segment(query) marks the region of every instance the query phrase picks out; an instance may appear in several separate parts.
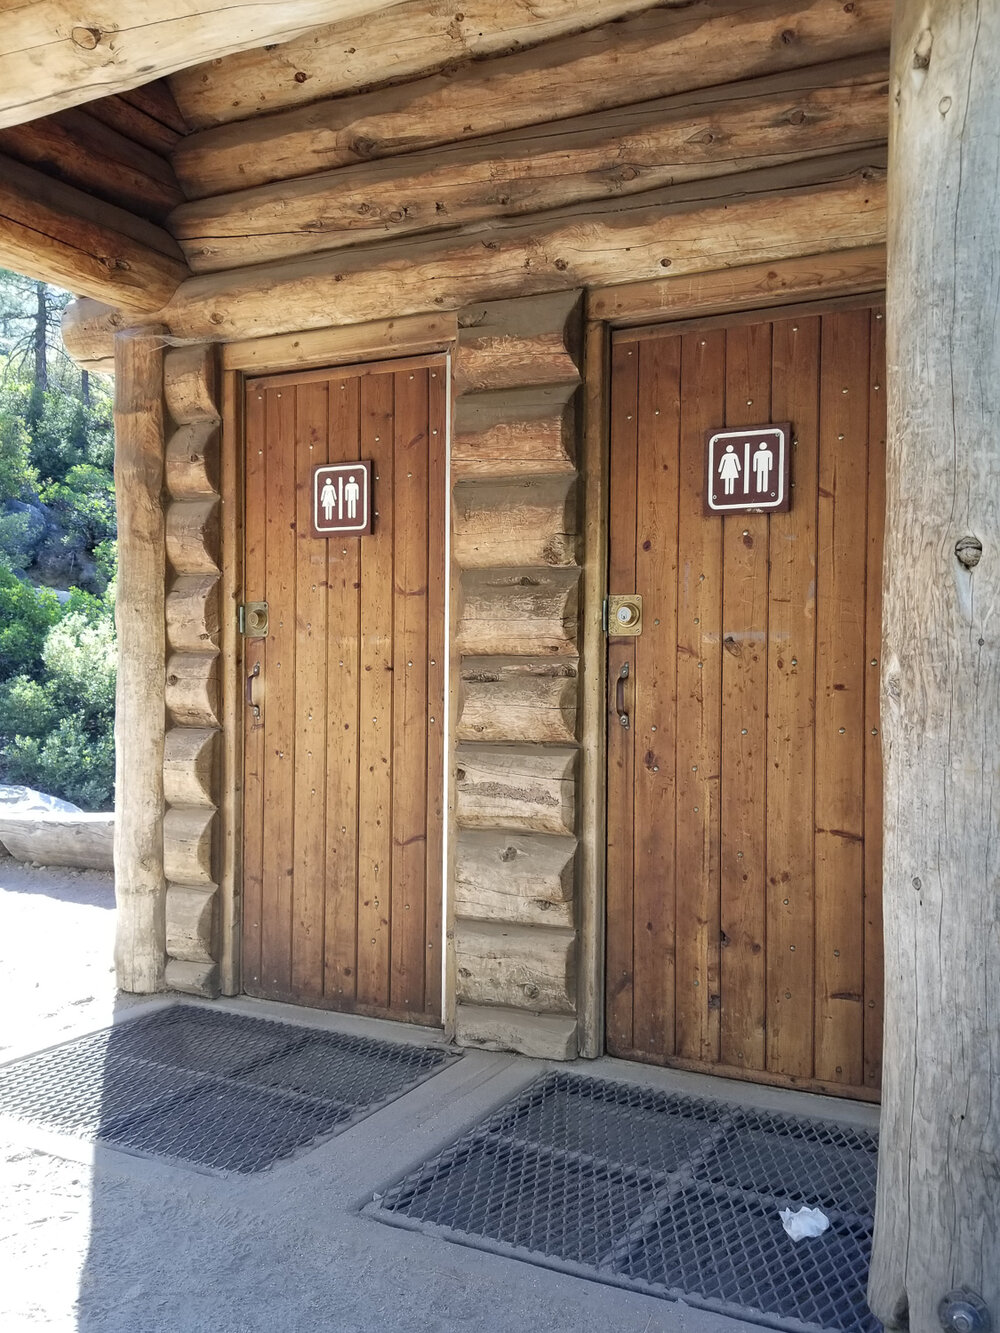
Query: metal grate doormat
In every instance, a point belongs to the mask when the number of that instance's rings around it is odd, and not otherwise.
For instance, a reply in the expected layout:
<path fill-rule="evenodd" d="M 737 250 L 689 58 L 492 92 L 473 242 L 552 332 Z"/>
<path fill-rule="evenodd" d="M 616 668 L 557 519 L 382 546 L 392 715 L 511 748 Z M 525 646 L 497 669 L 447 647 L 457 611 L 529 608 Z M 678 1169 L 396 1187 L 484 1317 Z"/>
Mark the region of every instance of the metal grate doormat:
<path fill-rule="evenodd" d="M 345 1129 L 429 1077 L 457 1056 L 441 1049 L 345 1035 L 213 1009 L 175 1005 L 0 1067 L 0 1113 L 129 1150 L 219 1172 L 254 1173 Z"/>
<path fill-rule="evenodd" d="M 881 1327 L 865 1303 L 873 1221 L 877 1136 L 828 1122 L 778 1115 L 708 1100 L 557 1072 L 542 1077 L 491 1117 L 400 1181 L 365 1210 L 380 1220 L 583 1276 L 799 1333 L 873 1333 Z M 778 1210 L 805 1204 L 822 1208 L 832 1225 L 822 1237 L 793 1242 L 783 1230 Z"/>

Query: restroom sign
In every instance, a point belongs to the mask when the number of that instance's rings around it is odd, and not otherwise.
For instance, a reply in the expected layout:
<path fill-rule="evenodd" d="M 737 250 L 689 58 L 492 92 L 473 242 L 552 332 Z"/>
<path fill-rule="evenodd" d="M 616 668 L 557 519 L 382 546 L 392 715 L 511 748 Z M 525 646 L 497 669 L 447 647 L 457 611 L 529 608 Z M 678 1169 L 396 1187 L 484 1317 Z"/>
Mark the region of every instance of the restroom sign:
<path fill-rule="evenodd" d="M 372 485 L 373 465 L 371 461 L 356 462 L 321 465 L 314 468 L 312 482 L 312 519 L 313 535 L 319 537 L 368 535 L 372 532 Z"/>
<path fill-rule="evenodd" d="M 738 429 L 719 428 L 706 432 L 705 508 L 707 513 L 746 512 L 781 512 L 790 509 L 789 473 L 791 426 L 787 423 Z"/>

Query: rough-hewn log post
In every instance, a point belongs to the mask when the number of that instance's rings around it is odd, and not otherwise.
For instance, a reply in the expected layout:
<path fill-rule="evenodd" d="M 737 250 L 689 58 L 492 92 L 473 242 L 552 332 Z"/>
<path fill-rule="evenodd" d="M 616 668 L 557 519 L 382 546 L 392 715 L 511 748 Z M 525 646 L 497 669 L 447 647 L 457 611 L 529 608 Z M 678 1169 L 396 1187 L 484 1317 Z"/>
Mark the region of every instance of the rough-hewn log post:
<path fill-rule="evenodd" d="M 165 528 L 162 498 L 164 454 L 163 350 L 149 330 L 130 331 L 115 336 L 115 483 L 118 517 L 119 567 L 116 610 L 118 665 L 116 716 L 116 810 L 114 855 L 118 915 L 115 957 L 119 987 L 126 991 L 144 993 L 163 989 L 166 955 L 165 882 L 163 850 L 164 789 Z"/>
<path fill-rule="evenodd" d="M 1000 711 L 1000 275 L 996 206 L 1000 133 L 1000 7 L 975 0 L 897 0 L 893 58 L 888 321 L 889 442 L 884 661 L 886 1018 L 884 1105 L 875 1247 L 869 1295 L 873 1311 L 889 1325 L 923 1333 L 940 1330 L 938 1304 L 952 1289 L 965 1288 L 984 1299 L 995 1328 L 1000 1327 L 1000 1109 L 1000 863 Z"/>

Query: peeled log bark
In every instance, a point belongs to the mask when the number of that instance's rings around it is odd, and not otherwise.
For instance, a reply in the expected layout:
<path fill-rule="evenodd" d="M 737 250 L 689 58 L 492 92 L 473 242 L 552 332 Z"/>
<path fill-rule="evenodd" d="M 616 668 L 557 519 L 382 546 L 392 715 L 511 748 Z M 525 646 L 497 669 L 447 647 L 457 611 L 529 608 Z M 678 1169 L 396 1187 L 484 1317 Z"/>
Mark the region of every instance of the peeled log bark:
<path fill-rule="evenodd" d="M 168 887 L 166 912 L 167 930 L 167 947 L 171 958 L 185 962 L 213 963 L 218 911 L 218 890 L 215 885 L 205 888 L 172 884 Z"/>
<path fill-rule="evenodd" d="M 801 159 L 885 145 L 887 120 L 887 53 L 626 107 L 374 162 L 369 162 L 180 205 L 168 222 L 194 273 L 211 272 L 416 233 L 447 229 L 726 175 Z"/>
<path fill-rule="evenodd" d="M 168 300 L 188 273 L 171 236 L 153 224 L 6 157 L 0 156 L 0 263 L 29 276 L 141 312 L 154 311 Z"/>
<path fill-rule="evenodd" d="M 198 345 L 172 348 L 166 355 L 164 366 L 164 384 L 167 407 L 174 422 L 179 425 L 200 421 L 218 422 L 219 418 L 219 390 L 218 351 L 212 345 Z"/>
<path fill-rule="evenodd" d="M 218 493 L 220 477 L 219 427 L 214 421 L 198 421 L 179 427 L 171 436 L 166 447 L 166 474 L 167 488 L 174 499 L 195 499 L 214 495 Z"/>
<path fill-rule="evenodd" d="M 219 655 L 215 653 L 176 653 L 168 660 L 166 672 L 166 702 L 169 715 L 175 725 L 185 727 L 208 727 L 215 728 L 219 726 Z"/>
<path fill-rule="evenodd" d="M 165 799 L 171 806 L 199 806 L 215 808 L 215 783 L 217 768 L 217 731 L 209 728 L 175 727 L 166 733 L 164 760 L 164 781 Z"/>
<path fill-rule="evenodd" d="M 575 653 L 578 634 L 578 569 L 547 569 L 521 570 L 472 570 L 463 572 L 460 583 L 457 646 L 462 653 L 489 655 L 559 655 Z"/>
<path fill-rule="evenodd" d="M 115 486 L 118 515 L 119 570 L 116 605 L 118 660 L 115 736 L 116 746 L 115 875 L 118 910 L 115 955 L 118 984 L 124 990 L 143 994 L 162 989 L 166 956 L 163 839 L 163 768 L 165 713 L 163 702 L 164 638 L 165 530 L 162 502 L 164 435 L 162 351 L 154 338 L 125 334 L 116 337 L 115 452 Z"/>
<path fill-rule="evenodd" d="M 169 809 L 163 821 L 164 865 L 167 877 L 172 883 L 207 886 L 213 882 L 213 827 L 216 813 L 214 808 L 176 807 Z"/>
<path fill-rule="evenodd" d="M 168 558 L 176 573 L 190 575 L 218 573 L 220 520 L 218 498 L 176 501 L 168 507 L 166 518 L 166 541 Z"/>
<path fill-rule="evenodd" d="M 996 240 L 997 138 L 1000 121 L 1000 7 L 971 0 L 898 0 L 895 20 L 888 310 L 888 481 L 883 665 L 886 819 L 884 860 L 886 1035 L 876 1231 L 869 1292 L 872 1309 L 889 1326 L 939 1333 L 938 1301 L 957 1286 L 984 1298 L 995 1329 L 1000 1323 L 1000 1214 L 997 1185 L 1000 1156 L 1000 894 L 1000 785 L 997 781 L 1000 724 L 1000 476 L 996 462 L 1000 414 L 1000 275 Z"/>
<path fill-rule="evenodd" d="M 503 0 L 464 0 L 459 12 L 452 0 L 410 0 L 385 11 L 331 25 L 275 47 L 258 48 L 178 72 L 171 79 L 172 89 L 190 127 L 197 129 L 347 94 L 382 83 L 404 81 L 466 61 L 507 53 L 647 9 L 651 0 Z M 668 0 L 672 4 L 687 4 L 690 0 Z"/>
<path fill-rule="evenodd" d="M 593 285 L 599 286 L 671 276 L 882 243 L 885 229 L 884 150 L 825 158 L 683 185 L 526 218 L 508 219 L 449 235 L 403 240 L 188 279 L 158 316 L 177 338 L 224 341 L 384 318 L 388 290 L 397 316 L 461 308 L 473 301 L 503 300 Z"/>
<path fill-rule="evenodd" d="M 12 125 L 142 85 L 159 76 L 246 49 L 299 36 L 310 29 L 390 6 L 392 0 L 254 0 L 250 3 L 216 3 L 212 0 L 137 0 L 125 7 L 116 0 L 93 0 L 85 7 L 69 0 L 50 0 L 46 3 L 5 5 L 6 18 L 0 43 L 0 125 Z"/>
<path fill-rule="evenodd" d="M 516 831 L 573 835 L 575 826 L 575 784 L 576 750 L 572 747 L 517 745 L 460 745 L 457 749 L 456 789 L 458 824 L 466 828 L 502 828 Z"/>
<path fill-rule="evenodd" d="M 453 357 L 453 383 L 457 394 L 522 386 L 573 384 L 580 382 L 579 360 L 582 340 L 581 293 L 562 292 L 519 300 L 473 304 L 458 314 L 458 344 Z"/>
<path fill-rule="evenodd" d="M 501 925 L 497 923 L 459 922 L 455 929 L 456 988 L 459 1001 L 479 1005 L 494 1005 L 552 1013 L 572 1013 L 575 1007 L 575 932 L 566 928 L 548 929 L 538 926 Z"/>
<path fill-rule="evenodd" d="M 114 355 L 114 339 L 116 334 L 133 323 L 135 318 L 117 308 L 88 297 L 80 297 L 66 305 L 61 320 L 61 333 L 66 352 L 76 363 L 106 360 Z"/>
<path fill-rule="evenodd" d="M 578 664 L 565 658 L 495 657 L 465 657 L 461 663 L 459 691 L 459 716 L 456 735 L 459 740 L 499 742 L 516 741 L 570 743 L 575 739 L 577 718 Z"/>
<path fill-rule="evenodd" d="M 460 568 L 536 565 L 571 566 L 578 562 L 578 490 L 575 476 L 558 475 L 553 477 L 516 477 L 459 481 L 454 488 L 452 555 Z"/>
<path fill-rule="evenodd" d="M 166 600 L 166 617 L 168 641 L 172 651 L 185 653 L 205 653 L 219 646 L 220 628 L 219 575 L 186 575 L 177 578 Z"/>
<path fill-rule="evenodd" d="M 179 143 L 173 158 L 176 173 L 189 198 L 199 198 L 289 179 L 358 162 L 476 138 L 692 90 L 885 49 L 892 0 L 748 0 L 704 0 L 675 12 L 657 6 L 638 16 L 535 48 L 383 90 L 337 99 L 191 135 Z"/>
<path fill-rule="evenodd" d="M 577 426 L 577 383 L 572 382 L 462 394 L 456 404 L 452 460 L 455 473 L 463 475 L 481 473 L 491 476 L 506 474 L 523 477 L 527 473 L 572 472 L 575 467 Z"/>

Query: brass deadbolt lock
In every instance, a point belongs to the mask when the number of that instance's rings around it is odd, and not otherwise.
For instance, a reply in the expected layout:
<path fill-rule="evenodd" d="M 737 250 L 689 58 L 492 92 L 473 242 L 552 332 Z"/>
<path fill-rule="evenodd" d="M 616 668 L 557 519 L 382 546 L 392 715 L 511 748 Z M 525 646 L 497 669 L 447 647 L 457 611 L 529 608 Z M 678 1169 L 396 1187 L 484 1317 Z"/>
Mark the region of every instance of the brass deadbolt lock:
<path fill-rule="evenodd" d="M 240 607 L 239 616 L 239 630 L 246 638 L 253 639 L 267 638 L 269 623 L 268 602 L 261 602 L 248 602 Z"/>
<path fill-rule="evenodd" d="M 641 635 L 642 623 L 642 597 L 638 593 L 609 597 L 608 632 L 611 637 Z"/>

